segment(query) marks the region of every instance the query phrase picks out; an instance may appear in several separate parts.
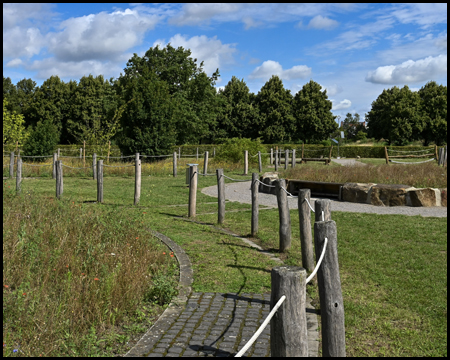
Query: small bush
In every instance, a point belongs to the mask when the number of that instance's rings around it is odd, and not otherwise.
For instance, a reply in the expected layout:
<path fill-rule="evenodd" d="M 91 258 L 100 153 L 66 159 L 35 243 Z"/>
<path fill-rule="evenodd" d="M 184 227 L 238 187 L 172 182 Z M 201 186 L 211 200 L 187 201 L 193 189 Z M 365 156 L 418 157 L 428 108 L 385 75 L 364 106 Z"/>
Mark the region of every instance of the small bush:
<path fill-rule="evenodd" d="M 39 121 L 36 126 L 31 132 L 23 147 L 24 155 L 29 156 L 47 156 L 52 154 L 55 148 L 58 144 L 60 138 L 60 134 L 55 125 L 54 125 L 49 121 Z M 36 161 L 41 161 L 45 160 L 45 158 L 36 158 Z"/>
<path fill-rule="evenodd" d="M 264 163 L 268 157 L 265 153 L 267 148 L 261 143 L 260 139 L 253 140 L 246 138 L 231 138 L 233 139 L 228 139 L 221 145 L 219 150 L 216 156 L 216 160 L 230 161 L 237 163 L 242 163 L 244 160 L 244 151 L 248 149 L 249 155 L 249 164 L 258 164 L 258 157 L 254 155 L 261 151 L 262 155 L 261 156 Z"/>

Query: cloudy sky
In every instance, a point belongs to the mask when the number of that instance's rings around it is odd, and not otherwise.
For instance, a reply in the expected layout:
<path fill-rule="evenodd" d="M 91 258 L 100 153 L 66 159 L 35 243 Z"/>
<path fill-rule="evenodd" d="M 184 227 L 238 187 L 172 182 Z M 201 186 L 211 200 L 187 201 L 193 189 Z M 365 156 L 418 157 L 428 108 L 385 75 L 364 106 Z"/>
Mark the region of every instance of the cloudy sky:
<path fill-rule="evenodd" d="M 168 43 L 190 49 L 194 58 L 204 62 L 204 69 L 210 76 L 218 67 L 221 75 L 216 87 L 224 87 L 233 76 L 244 80 L 255 95 L 272 75 L 278 75 L 283 81 L 284 86 L 294 94 L 312 79 L 324 88 L 333 104 L 333 113 L 342 117 L 347 113 L 359 113 L 363 119 L 371 104 L 385 88 L 408 85 L 412 90 L 417 90 L 431 80 L 447 86 L 447 4 L 203 4 L 25 4 L 3 4 L 3 74 L 15 83 L 24 78 L 32 78 L 39 85 L 53 74 L 66 81 L 72 79 L 78 81 L 82 76 L 91 74 L 117 78 L 134 52 L 143 57 L 146 50 L 159 44 L 164 46 Z"/>

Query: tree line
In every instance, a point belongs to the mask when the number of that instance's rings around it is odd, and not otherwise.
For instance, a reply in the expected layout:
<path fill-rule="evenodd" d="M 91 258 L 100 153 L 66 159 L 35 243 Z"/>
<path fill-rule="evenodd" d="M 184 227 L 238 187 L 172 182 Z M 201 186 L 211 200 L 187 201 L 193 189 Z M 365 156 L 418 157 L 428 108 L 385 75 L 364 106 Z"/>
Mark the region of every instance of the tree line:
<path fill-rule="evenodd" d="M 24 79 L 13 85 L 10 78 L 3 77 L 4 144 L 19 141 L 27 148 L 27 153 L 37 154 L 45 151 L 45 145 L 54 142 L 62 144 L 83 143 L 94 145 L 104 144 L 111 140 L 118 145 L 125 155 L 137 152 L 153 155 L 165 153 L 176 144 L 220 143 L 227 138 L 239 138 L 260 139 L 265 143 L 316 143 L 327 139 L 338 130 L 337 118 L 331 112 L 332 104 L 319 84 L 312 80 L 294 95 L 284 87 L 281 79 L 275 75 L 266 82 L 257 94 L 252 93 L 244 81 L 233 76 L 225 87 L 217 91 L 215 85 L 220 75 L 218 68 L 210 77 L 203 71 L 203 64 L 192 58 L 190 50 L 181 47 L 175 48 L 169 44 L 163 48 L 158 47 L 150 48 L 142 57 L 134 54 L 118 78 L 106 79 L 102 76 L 84 76 L 78 81 L 63 82 L 58 76 L 52 76 L 38 87 L 33 79 Z M 385 90 L 372 105 L 372 109 L 366 116 L 369 125 L 368 136 L 387 139 L 394 143 L 422 137 L 426 141 L 441 142 L 444 121 L 446 138 L 446 87 L 439 86 L 435 83 L 429 83 L 417 93 L 406 88 Z M 445 107 L 441 95 L 445 89 Z M 349 114 L 352 119 L 344 123 L 348 124 L 356 120 Z"/>

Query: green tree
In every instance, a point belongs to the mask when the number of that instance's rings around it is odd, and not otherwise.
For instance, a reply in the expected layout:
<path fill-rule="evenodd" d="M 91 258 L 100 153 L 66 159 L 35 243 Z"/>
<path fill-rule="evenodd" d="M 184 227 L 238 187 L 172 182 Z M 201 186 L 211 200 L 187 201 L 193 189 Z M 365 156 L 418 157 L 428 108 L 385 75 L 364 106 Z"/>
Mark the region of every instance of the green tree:
<path fill-rule="evenodd" d="M 256 103 L 258 107 L 260 115 L 260 120 L 259 133 L 265 143 L 290 142 L 295 131 L 294 118 L 292 114 L 292 96 L 289 90 L 285 89 L 281 80 L 278 76 L 274 75 L 265 84 L 258 93 L 256 97 Z"/>
<path fill-rule="evenodd" d="M 447 143 L 447 86 L 439 85 L 435 81 L 430 81 L 419 90 L 418 92 L 421 102 L 425 124 L 421 135 L 424 141 L 424 145 L 426 146 L 431 142 L 435 142 L 436 145 L 442 145 Z"/>
<path fill-rule="evenodd" d="M 42 120 L 44 121 L 39 121 L 36 125 L 31 131 L 27 139 L 24 144 L 23 149 L 24 153 L 28 156 L 42 156 L 51 155 L 54 151 L 58 144 L 60 139 L 60 132 L 56 125 L 50 120 Z M 45 160 L 45 158 L 36 158 L 37 161 L 41 161 Z"/>
<path fill-rule="evenodd" d="M 25 128 L 24 122 L 24 116 L 20 114 L 16 114 L 15 112 L 11 112 L 7 109 L 8 103 L 4 97 L 3 102 L 3 145 L 10 144 L 14 144 L 18 142 L 21 144 L 27 139 L 28 133 Z"/>
<path fill-rule="evenodd" d="M 299 92 L 295 95 L 293 103 L 293 112 L 296 124 L 295 140 L 301 139 L 305 142 L 315 142 L 325 140 L 329 138 L 330 134 L 337 130 L 339 126 L 335 121 L 336 117 L 331 113 L 332 104 L 327 95 L 326 90 L 321 91 L 322 87 L 317 83 L 312 80 L 309 83 L 305 84 Z"/>
<path fill-rule="evenodd" d="M 401 89 L 394 87 L 388 90 L 384 89 L 381 95 L 372 103 L 372 107 L 366 117 L 368 124 L 368 136 L 373 137 L 378 140 L 383 139 L 387 140 L 389 144 L 398 145 L 405 145 L 409 142 L 420 139 L 425 123 L 424 117 L 422 115 L 421 104 L 419 94 L 410 90 L 408 86 L 405 86 Z"/>

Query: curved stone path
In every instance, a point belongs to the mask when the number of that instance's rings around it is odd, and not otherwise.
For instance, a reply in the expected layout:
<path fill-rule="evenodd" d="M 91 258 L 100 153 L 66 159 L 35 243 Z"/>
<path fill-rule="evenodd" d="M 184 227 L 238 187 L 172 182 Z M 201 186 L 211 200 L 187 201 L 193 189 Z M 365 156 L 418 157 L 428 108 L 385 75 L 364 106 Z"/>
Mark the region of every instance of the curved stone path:
<path fill-rule="evenodd" d="M 216 357 L 227 357 L 234 356 L 244 346 L 259 327 L 270 312 L 270 293 L 263 294 L 243 293 L 211 293 L 191 292 L 191 285 L 193 281 L 193 273 L 190 261 L 183 249 L 168 237 L 155 231 L 150 230 L 151 234 L 157 237 L 173 251 L 179 263 L 180 271 L 179 295 L 172 302 L 155 323 L 130 351 L 123 356 L 128 357 L 142 356 L 151 357 L 197 357 L 201 356 Z M 318 357 L 318 324 L 316 311 L 311 304 L 311 299 L 307 296 L 306 305 L 309 357 Z M 270 325 L 268 325 L 255 342 L 244 355 L 257 357 L 270 356 Z M 282 261 L 272 254 L 265 251 L 248 239 L 240 238 L 245 242 L 282 264 Z M 239 237 L 239 236 L 223 229 L 228 235 Z"/>

